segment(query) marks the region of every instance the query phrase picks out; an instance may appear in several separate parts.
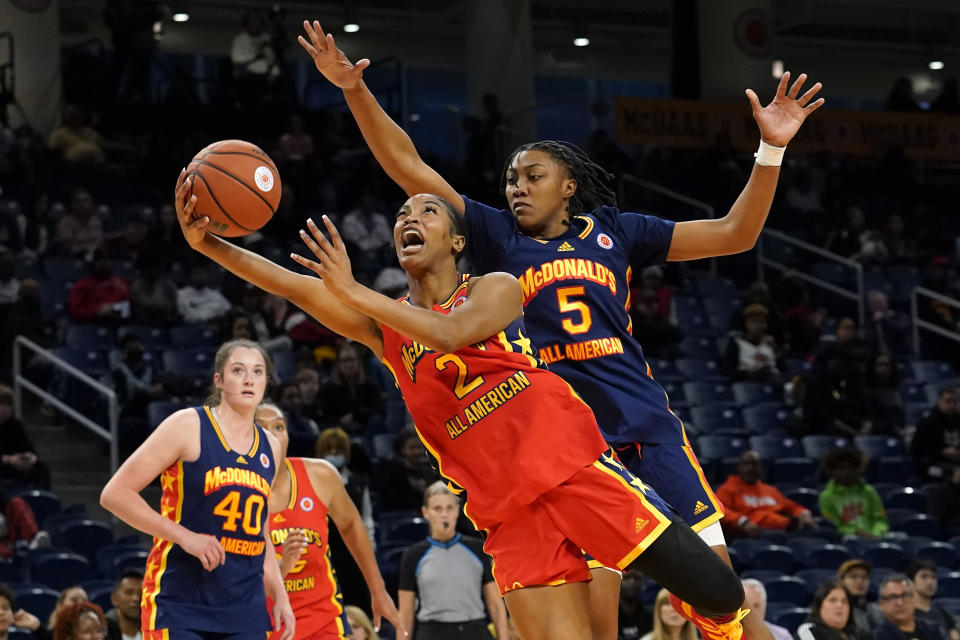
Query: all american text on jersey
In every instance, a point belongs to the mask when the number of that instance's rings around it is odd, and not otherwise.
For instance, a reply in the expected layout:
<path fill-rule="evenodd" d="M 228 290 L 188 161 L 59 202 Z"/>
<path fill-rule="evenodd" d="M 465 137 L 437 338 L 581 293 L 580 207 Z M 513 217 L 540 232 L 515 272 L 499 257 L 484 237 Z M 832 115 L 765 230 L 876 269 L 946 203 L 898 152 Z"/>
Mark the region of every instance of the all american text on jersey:
<path fill-rule="evenodd" d="M 539 349 L 539 358 L 548 364 L 563 360 L 585 360 L 615 354 L 624 354 L 623 342 L 617 337 L 607 337 L 605 338 L 593 339 L 575 343 L 555 344 Z"/>
<path fill-rule="evenodd" d="M 517 371 L 505 380 L 496 385 L 490 390 L 445 422 L 448 433 L 451 440 L 455 439 L 464 433 L 472 426 L 504 405 L 519 394 L 531 386 L 531 380 L 521 371 Z"/>

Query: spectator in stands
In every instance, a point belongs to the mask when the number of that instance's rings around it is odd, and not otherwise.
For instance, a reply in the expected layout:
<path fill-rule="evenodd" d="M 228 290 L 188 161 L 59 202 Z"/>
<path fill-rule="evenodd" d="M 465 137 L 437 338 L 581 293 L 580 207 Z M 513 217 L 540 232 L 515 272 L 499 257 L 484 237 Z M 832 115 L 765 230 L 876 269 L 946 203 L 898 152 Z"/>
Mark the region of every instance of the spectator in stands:
<path fill-rule="evenodd" d="M 141 339 L 133 334 L 127 334 L 121 341 L 122 358 L 112 372 L 114 388 L 121 406 L 121 418 L 145 420 L 147 415 L 147 406 L 150 402 L 164 399 L 166 395 L 163 383 L 151 364 L 145 357 L 145 348 Z"/>
<path fill-rule="evenodd" d="M 896 80 L 886 102 L 886 110 L 890 111 L 909 112 L 919 112 L 923 110 L 913 95 L 913 88 L 912 83 L 909 77 L 903 76 Z"/>
<path fill-rule="evenodd" d="M 692 623 L 682 617 L 673 607 L 670 601 L 670 593 L 665 589 L 660 589 L 655 600 L 653 610 L 653 629 L 642 636 L 640 640 L 694 640 L 698 639 L 698 633 Z"/>
<path fill-rule="evenodd" d="M 814 594 L 808 619 L 797 630 L 796 637 L 800 640 L 865 640 L 871 637 L 859 630 L 854 623 L 851 613 L 850 597 L 843 585 L 837 580 L 830 580 L 820 586 Z"/>
<path fill-rule="evenodd" d="M 44 348 L 49 348 L 57 345 L 56 330 L 52 322 L 44 320 L 41 307 L 40 290 L 37 281 L 32 279 L 22 279 L 18 298 L 9 311 L 0 336 L 0 361 L 4 365 L 0 371 L 0 376 L 9 380 L 13 343 L 16 337 L 21 335 Z"/>
<path fill-rule="evenodd" d="M 623 572 L 620 588 L 618 624 L 618 640 L 638 640 L 650 632 L 653 628 L 653 619 L 651 613 L 644 605 L 641 598 L 643 583 L 643 575 L 638 571 L 629 569 Z"/>
<path fill-rule="evenodd" d="M 839 358 L 845 371 L 852 375 L 861 373 L 869 356 L 869 350 L 866 344 L 858 334 L 856 322 L 853 318 L 843 317 L 838 321 L 833 341 L 827 342 L 815 353 L 814 365 L 816 366 L 832 358 Z"/>
<path fill-rule="evenodd" d="M 230 303 L 219 289 L 212 288 L 208 284 L 208 272 L 206 266 L 198 263 L 191 267 L 189 274 L 189 283 L 177 291 L 177 307 L 181 316 L 185 322 L 192 323 L 210 322 L 217 320 L 230 311 L 231 307 Z"/>
<path fill-rule="evenodd" d="M 726 511 L 722 522 L 730 537 L 749 536 L 759 535 L 763 530 L 793 530 L 803 528 L 816 528 L 816 524 L 809 510 L 784 496 L 777 488 L 762 482 L 763 468 L 759 455 L 754 451 L 746 451 L 740 457 L 736 470 L 716 492 Z"/>
<path fill-rule="evenodd" d="M 403 553 L 398 572 L 398 607 L 404 628 L 417 638 L 432 639 L 463 638 L 478 639 L 487 637 L 486 620 L 487 614 L 493 622 L 498 639 L 509 635 L 506 610 L 492 574 L 492 559 L 483 551 L 483 543 L 479 538 L 464 536 L 456 531 L 456 523 L 461 506 L 459 498 L 451 492 L 443 481 L 436 481 L 423 492 L 421 513 L 429 526 L 428 538 L 412 545 Z"/>
<path fill-rule="evenodd" d="M 230 55 L 234 68 L 238 86 L 242 98 L 248 99 L 257 97 L 256 92 L 266 90 L 271 80 L 280 76 L 280 69 L 270 33 L 266 29 L 265 19 L 261 10 L 249 9 L 243 13 L 242 22 L 243 30 L 233 38 Z"/>
<path fill-rule="evenodd" d="M 0 558 L 11 559 L 17 551 L 21 551 L 50 546 L 50 537 L 47 532 L 39 529 L 34 513 L 26 501 L 18 497 L 9 498 L 5 493 L 0 492 Z"/>
<path fill-rule="evenodd" d="M 0 245 L 0 309 L 2 309 L 0 317 L 0 321 L 5 320 L 6 313 L 19 296 L 20 280 L 16 275 L 16 270 L 17 260 L 12 251 Z"/>
<path fill-rule="evenodd" d="M 9 631 L 13 628 L 23 629 L 29 632 L 34 640 L 50 640 L 51 636 L 49 629 L 45 628 L 36 616 L 22 609 L 18 609 L 15 594 L 6 584 L 0 584 L 0 640 L 9 640 Z"/>
<path fill-rule="evenodd" d="M 915 238 L 904 234 L 905 225 L 902 216 L 898 214 L 890 214 L 886 219 L 880 233 L 882 242 L 891 262 L 895 264 L 911 264 L 918 258 L 918 246 Z"/>
<path fill-rule="evenodd" d="M 663 358 L 674 357 L 679 353 L 677 346 L 683 336 L 682 332 L 675 326 L 659 315 L 659 309 L 660 299 L 656 292 L 645 287 L 641 287 L 631 291 L 632 306 L 630 312 L 634 337 L 643 344 L 644 353 L 651 357 Z"/>
<path fill-rule="evenodd" d="M 831 232 L 828 236 L 825 243 L 825 249 L 845 257 L 853 257 L 861 252 L 861 235 L 867 230 L 864 212 L 858 204 L 851 204 L 846 211 L 846 221 L 844 226 Z"/>
<path fill-rule="evenodd" d="M 130 293 L 132 317 L 135 323 L 154 325 L 169 326 L 178 321 L 177 304 L 177 289 L 175 283 L 167 274 L 167 261 L 162 252 L 162 245 L 156 244 L 146 248 L 140 255 L 138 262 L 138 274 L 133 280 Z"/>
<path fill-rule="evenodd" d="M 32 487 L 46 490 L 50 488 L 50 472 L 46 464 L 38 458 L 35 447 L 28 435 L 24 424 L 14 414 L 14 394 L 10 387 L 0 384 L 0 479 L 28 485 Z"/>
<path fill-rule="evenodd" d="M 900 388 L 900 376 L 890 356 L 883 352 L 874 356 L 867 365 L 865 376 L 864 397 L 865 420 L 863 427 L 864 433 L 902 437 L 906 420 L 904 403 Z"/>
<path fill-rule="evenodd" d="M 380 494 L 383 509 L 391 511 L 403 510 L 415 512 L 422 503 L 424 491 L 428 485 L 439 478 L 428 463 L 426 451 L 414 428 L 406 428 L 398 434 L 394 441 L 394 456 L 382 466 L 380 476 Z"/>
<path fill-rule="evenodd" d="M 143 571 L 138 569 L 128 569 L 123 571 L 115 583 L 110 600 L 114 607 L 105 614 L 107 625 L 107 640 L 141 640 L 141 594 L 143 579 Z"/>
<path fill-rule="evenodd" d="M 380 640 L 379 636 L 373 626 L 368 616 L 361 608 L 352 605 L 348 605 L 344 608 L 351 630 L 349 640 Z"/>
<path fill-rule="evenodd" d="M 903 573 L 892 573 L 885 577 L 879 587 L 879 603 L 885 619 L 874 630 L 875 640 L 947 640 L 938 627 L 916 617 L 913 582 Z"/>
<path fill-rule="evenodd" d="M 836 525 L 839 535 L 861 538 L 877 538 L 882 536 L 890 529 L 881 499 L 874 487 L 866 482 L 862 475 L 864 467 L 864 455 L 854 448 L 831 449 L 826 453 L 822 463 L 825 470 L 831 478 L 819 496 L 819 507 L 822 516 Z"/>
<path fill-rule="evenodd" d="M 75 585 L 62 590 L 59 594 L 54 608 L 49 617 L 47 627 L 52 632 L 56 625 L 57 618 L 63 607 L 89 601 L 88 595 L 84 589 L 79 585 Z"/>
<path fill-rule="evenodd" d="M 929 111 L 933 112 L 948 113 L 955 114 L 960 113 L 960 84 L 956 75 L 945 79 L 940 93 L 931 103 Z"/>
<path fill-rule="evenodd" d="M 810 378 L 803 400 L 803 417 L 808 433 L 835 434 L 850 437 L 861 434 L 863 428 L 864 416 L 862 373 L 842 347 L 823 348 L 814 367 L 814 374 Z"/>
<path fill-rule="evenodd" d="M 837 578 L 847 590 L 851 606 L 854 623 L 860 632 L 867 634 L 882 620 L 882 613 L 876 603 L 868 601 L 867 596 L 869 591 L 872 566 L 863 559 L 850 559 L 841 564 L 837 572 Z"/>
<path fill-rule="evenodd" d="M 363 365 L 365 352 L 363 347 L 357 343 L 349 342 L 341 342 L 337 349 L 336 359 L 328 381 L 319 390 L 318 403 L 322 410 L 326 421 L 342 428 L 352 435 L 362 435 L 373 421 L 382 419 L 383 392 L 375 383 L 368 379 Z"/>
<path fill-rule="evenodd" d="M 778 286 L 780 290 L 778 299 L 783 299 L 783 306 L 785 310 L 783 314 L 785 345 L 785 349 L 788 354 L 805 358 L 811 354 L 819 341 L 822 321 L 822 313 L 811 305 L 808 291 L 802 281 L 791 276 L 787 276 L 782 279 Z"/>
<path fill-rule="evenodd" d="M 746 607 L 750 609 L 751 614 L 765 620 L 765 624 L 775 640 L 792 640 L 792 633 L 783 627 L 766 620 L 767 594 L 763 583 L 755 579 L 744 579 L 742 582 L 745 592 L 746 600 Z"/>
<path fill-rule="evenodd" d="M 911 454 L 918 468 L 928 480 L 933 482 L 942 481 L 950 477 L 951 470 L 960 464 L 960 414 L 958 414 L 958 398 L 956 389 L 952 387 L 942 387 L 939 393 L 937 402 L 929 414 L 918 422 L 911 446 Z"/>
<path fill-rule="evenodd" d="M 941 605 L 933 601 L 938 585 L 937 567 L 935 563 L 928 559 L 913 559 L 904 569 L 905 575 L 913 581 L 914 592 L 915 614 L 916 618 L 939 628 L 944 638 L 951 640 L 960 640 L 960 635 L 954 615 Z"/>
<path fill-rule="evenodd" d="M 104 148 L 105 141 L 97 131 L 88 125 L 86 115 L 81 108 L 75 105 L 66 105 L 62 114 L 62 123 L 50 135 L 48 143 L 49 147 L 58 152 L 61 158 L 70 163 L 81 165 L 98 165 L 103 163 L 106 159 Z"/>
<path fill-rule="evenodd" d="M 669 320 L 672 308 L 672 300 L 673 294 L 671 290 L 664 285 L 664 275 L 663 268 L 655 265 L 644 268 L 641 274 L 641 281 L 644 288 L 654 292 L 657 297 L 657 317 L 663 320 Z"/>
<path fill-rule="evenodd" d="M 338 428 L 328 428 L 320 432 L 315 445 L 315 456 L 326 460 L 336 467 L 344 481 L 347 491 L 361 515 L 370 537 L 374 541 L 375 526 L 369 488 L 371 467 L 369 459 L 364 460 L 366 454 L 360 446 L 351 443 L 346 432 Z"/>
<path fill-rule="evenodd" d="M 909 322 L 897 322 L 897 313 L 890 308 L 888 294 L 878 290 L 873 290 L 868 293 L 867 301 L 868 313 L 863 330 L 863 337 L 868 349 L 876 353 L 899 354 L 906 350 L 909 328 Z"/>
<path fill-rule="evenodd" d="M 776 359 L 775 344 L 772 336 L 767 331 L 767 322 L 768 308 L 759 304 L 752 304 L 743 311 L 746 330 L 742 333 L 732 333 L 728 338 L 723 360 L 723 369 L 727 376 L 737 381 L 765 382 L 778 384 L 782 382 Z"/>
<path fill-rule="evenodd" d="M 51 217 L 51 206 L 49 194 L 43 190 L 37 190 L 26 198 L 26 212 L 21 214 L 18 221 L 21 228 L 23 247 L 25 254 L 33 258 L 38 258 L 45 255 L 50 246 L 54 236 Z"/>
<path fill-rule="evenodd" d="M 101 608 L 94 603 L 88 601 L 64 606 L 58 614 L 56 624 L 53 630 L 53 640 L 103 640 L 107 633 L 107 623 Z"/>
<path fill-rule="evenodd" d="M 383 212 L 383 206 L 371 192 L 362 195 L 357 205 L 344 216 L 341 226 L 341 234 L 352 255 L 357 255 L 358 267 L 369 272 L 373 268 L 372 278 L 384 264 L 383 248 L 393 243 L 392 228 Z"/>
<path fill-rule="evenodd" d="M 72 193 L 70 212 L 61 219 L 57 225 L 55 242 L 61 252 L 67 256 L 80 257 L 89 257 L 104 244 L 103 222 L 94 210 L 94 203 L 90 192 L 83 188 L 78 188 Z"/>
<path fill-rule="evenodd" d="M 298 114 L 291 114 L 288 120 L 286 129 L 279 139 L 279 145 L 278 162 L 287 163 L 304 163 L 314 154 L 314 146 L 313 139 L 305 130 L 302 117 Z"/>
<path fill-rule="evenodd" d="M 318 420 L 318 396 L 320 389 L 320 375 L 315 366 L 298 369 L 293 380 L 298 387 L 301 393 L 303 411 L 304 415 L 314 420 Z"/>
<path fill-rule="evenodd" d="M 304 407 L 303 397 L 297 382 L 288 382 L 281 385 L 277 391 L 277 402 L 287 415 L 287 424 L 291 440 L 291 447 L 296 453 L 300 453 L 300 440 L 306 438 L 313 440 L 320 432 L 318 424 L 309 416 L 304 413 Z"/>
<path fill-rule="evenodd" d="M 824 210 L 821 198 L 821 192 L 814 181 L 811 172 L 808 168 L 802 168 L 795 172 L 795 182 L 786 190 L 785 205 L 788 210 L 807 216 L 821 214 Z"/>
<path fill-rule="evenodd" d="M 949 474 L 946 482 L 934 487 L 930 490 L 930 506 L 931 514 L 937 521 L 941 531 L 946 537 L 960 536 L 960 466 L 948 468 Z"/>
<path fill-rule="evenodd" d="M 130 292 L 129 285 L 125 278 L 113 274 L 110 261 L 98 250 L 94 255 L 90 267 L 90 275 L 76 282 L 70 290 L 69 299 L 69 314 L 71 319 L 78 322 L 116 323 L 130 316 Z"/>

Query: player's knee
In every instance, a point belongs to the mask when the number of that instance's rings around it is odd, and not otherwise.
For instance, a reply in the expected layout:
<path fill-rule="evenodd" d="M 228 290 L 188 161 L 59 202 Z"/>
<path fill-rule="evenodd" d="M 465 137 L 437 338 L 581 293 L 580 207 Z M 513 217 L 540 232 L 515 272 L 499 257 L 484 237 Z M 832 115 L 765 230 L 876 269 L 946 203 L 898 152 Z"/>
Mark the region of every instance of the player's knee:
<path fill-rule="evenodd" d="M 718 562 L 709 574 L 704 576 L 704 597 L 698 604 L 697 609 L 701 614 L 710 617 L 721 616 L 736 613 L 744 602 L 745 594 L 741 581 L 732 569 L 722 562 Z"/>

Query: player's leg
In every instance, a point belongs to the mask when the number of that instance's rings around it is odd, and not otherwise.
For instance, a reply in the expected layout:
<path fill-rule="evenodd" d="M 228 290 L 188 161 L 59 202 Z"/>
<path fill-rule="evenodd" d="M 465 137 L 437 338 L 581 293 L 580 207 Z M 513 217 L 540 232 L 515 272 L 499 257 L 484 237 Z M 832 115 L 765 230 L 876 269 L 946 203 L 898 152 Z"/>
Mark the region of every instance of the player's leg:
<path fill-rule="evenodd" d="M 537 586 L 511 590 L 505 596 L 506 605 L 516 626 L 524 640 L 583 640 L 590 637 L 591 632 L 589 617 L 586 604 L 590 596 L 587 582 L 579 582 L 552 586 Z"/>
<path fill-rule="evenodd" d="M 620 571 L 607 567 L 591 559 L 588 563 L 591 569 L 591 581 L 589 585 L 589 617 L 592 634 L 592 640 L 617 640 L 619 629 L 618 623 L 619 607 L 619 594 L 622 575 Z"/>
<path fill-rule="evenodd" d="M 625 465 L 632 472 L 653 488 L 728 566 L 732 566 L 719 522 L 723 515 L 722 505 L 710 486 L 692 448 L 684 435 L 685 445 L 644 444 L 626 451 L 618 450 Z M 760 616 L 747 616 L 743 621 L 744 632 L 749 640 L 774 640 L 772 635 Z M 682 607 L 677 610 L 684 616 Z"/>

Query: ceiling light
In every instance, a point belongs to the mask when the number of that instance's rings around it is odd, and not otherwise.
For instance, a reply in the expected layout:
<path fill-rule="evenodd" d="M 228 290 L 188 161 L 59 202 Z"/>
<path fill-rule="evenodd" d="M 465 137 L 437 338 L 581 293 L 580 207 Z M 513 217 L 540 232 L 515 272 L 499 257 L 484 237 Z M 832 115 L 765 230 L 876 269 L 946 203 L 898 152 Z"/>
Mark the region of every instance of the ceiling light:
<path fill-rule="evenodd" d="M 178 12 L 173 14 L 172 19 L 175 22 L 187 22 L 189 19 L 189 14 L 185 12 Z"/>
<path fill-rule="evenodd" d="M 358 32 L 360 28 L 358 23 L 353 22 L 349 22 L 344 24 L 343 28 L 344 32 L 351 33 Z"/>
<path fill-rule="evenodd" d="M 939 60 L 933 60 L 929 62 L 928 66 L 930 70 L 939 70 L 943 69 L 945 65 L 943 61 Z"/>
<path fill-rule="evenodd" d="M 573 41 L 574 46 L 580 47 L 584 47 L 590 45 L 590 39 L 586 37 L 580 36 L 582 37 L 575 37 Z"/>

